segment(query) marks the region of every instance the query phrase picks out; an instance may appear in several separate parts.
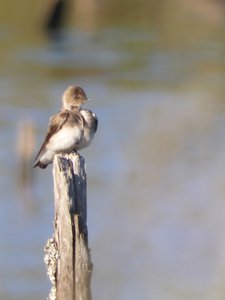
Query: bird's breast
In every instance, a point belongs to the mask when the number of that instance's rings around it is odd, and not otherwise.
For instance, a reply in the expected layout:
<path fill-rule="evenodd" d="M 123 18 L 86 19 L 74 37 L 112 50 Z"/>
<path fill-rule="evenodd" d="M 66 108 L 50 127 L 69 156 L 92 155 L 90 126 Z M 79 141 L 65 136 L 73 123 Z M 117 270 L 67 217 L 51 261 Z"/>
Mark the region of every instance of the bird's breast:
<path fill-rule="evenodd" d="M 79 143 L 80 139 L 82 138 L 83 132 L 82 128 L 69 126 L 64 126 L 56 133 L 52 136 L 47 147 L 49 149 L 52 151 L 58 152 L 59 151 L 66 151 L 74 148 L 77 143 Z"/>

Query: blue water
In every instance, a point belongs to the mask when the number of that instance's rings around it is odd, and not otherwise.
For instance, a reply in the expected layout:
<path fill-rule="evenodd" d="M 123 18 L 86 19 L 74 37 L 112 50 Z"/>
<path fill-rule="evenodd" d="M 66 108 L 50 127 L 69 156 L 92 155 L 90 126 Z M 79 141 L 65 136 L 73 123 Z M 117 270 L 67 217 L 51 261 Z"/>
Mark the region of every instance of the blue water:
<path fill-rule="evenodd" d="M 183 4 L 179 14 L 176 0 L 169 11 L 165 1 L 155 8 L 155 14 L 148 12 L 152 19 L 148 22 L 147 2 L 143 1 L 137 12 L 139 17 L 136 21 L 135 9 L 123 14 L 117 14 L 118 9 L 110 2 L 93 12 L 95 23 L 88 27 L 71 22 L 63 31 L 63 39 L 55 41 L 48 39 L 34 24 L 35 10 L 11 18 L 8 14 L 0 22 L 1 59 L 0 82 L 0 167 L 0 299 L 7 300 L 46 299 L 50 289 L 50 284 L 45 271 L 43 247 L 54 231 L 52 223 L 54 213 L 53 198 L 52 165 L 45 170 L 34 169 L 31 173 L 25 186 L 20 184 L 18 145 L 19 123 L 29 120 L 36 129 L 36 141 L 33 152 L 34 157 L 46 133 L 49 117 L 60 109 L 61 95 L 67 86 L 75 83 L 81 85 L 92 100 L 87 104 L 99 117 L 99 128 L 95 139 L 90 147 L 82 152 L 87 164 L 88 188 L 88 219 L 89 241 L 94 269 L 92 279 L 92 289 L 93 299 L 148 300 L 191 299 L 224 300 L 225 244 L 223 229 L 225 225 L 224 178 L 225 128 L 224 81 L 225 70 L 224 59 L 224 25 L 219 13 L 218 4 L 205 4 L 205 8 L 193 10 Z M 208 15 L 206 7 L 213 7 L 216 18 Z M 3 11 L 10 6 L 1 4 Z"/>

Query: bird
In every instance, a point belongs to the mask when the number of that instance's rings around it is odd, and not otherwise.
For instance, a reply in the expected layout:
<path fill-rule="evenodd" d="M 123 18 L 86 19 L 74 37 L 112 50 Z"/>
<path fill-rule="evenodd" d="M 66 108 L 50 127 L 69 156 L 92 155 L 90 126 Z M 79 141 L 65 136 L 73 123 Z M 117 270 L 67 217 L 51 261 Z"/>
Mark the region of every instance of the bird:
<path fill-rule="evenodd" d="M 71 153 L 69 152 L 80 150 L 88 146 L 92 141 L 97 130 L 98 124 L 98 117 L 90 110 L 82 108 L 82 105 L 86 103 L 88 99 L 83 89 L 78 86 L 74 85 L 68 87 L 63 94 L 62 99 L 62 108 L 58 113 L 50 117 L 48 131 L 41 147 L 35 159 L 34 169 L 37 166 L 43 169 L 47 167 L 53 160 L 55 154 L 60 153 Z"/>

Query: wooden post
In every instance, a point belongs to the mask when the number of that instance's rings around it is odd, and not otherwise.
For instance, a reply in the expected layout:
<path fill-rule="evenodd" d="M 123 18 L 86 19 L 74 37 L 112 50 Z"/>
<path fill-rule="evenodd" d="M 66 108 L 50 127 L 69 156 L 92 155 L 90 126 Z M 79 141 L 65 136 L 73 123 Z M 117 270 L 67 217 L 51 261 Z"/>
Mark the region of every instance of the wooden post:
<path fill-rule="evenodd" d="M 48 298 L 50 300 L 91 300 L 90 280 L 91 278 L 92 266 L 88 244 L 88 234 L 86 222 L 86 184 L 85 161 L 79 154 L 75 153 L 69 154 L 61 154 L 55 155 L 53 163 L 54 194 L 55 200 L 55 210 L 54 237 L 48 240 L 45 249 L 45 260 L 48 275 L 52 283 L 52 288 Z"/>

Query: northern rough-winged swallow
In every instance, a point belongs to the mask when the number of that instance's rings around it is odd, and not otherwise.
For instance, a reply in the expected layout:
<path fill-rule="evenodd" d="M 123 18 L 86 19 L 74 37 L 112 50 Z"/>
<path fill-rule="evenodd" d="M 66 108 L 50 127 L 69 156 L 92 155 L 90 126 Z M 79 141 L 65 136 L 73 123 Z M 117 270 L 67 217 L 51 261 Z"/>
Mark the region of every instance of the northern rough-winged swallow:
<path fill-rule="evenodd" d="M 97 129 L 98 124 L 98 120 L 95 114 L 89 110 L 82 109 L 82 105 L 88 100 L 84 91 L 81 87 L 75 86 L 69 86 L 64 93 L 62 99 L 63 106 L 60 112 L 50 118 L 48 131 L 45 139 L 36 157 L 34 167 L 46 168 L 48 164 L 52 163 L 54 154 L 64 152 L 62 153 L 67 153 L 87 147 L 91 142 Z"/>

